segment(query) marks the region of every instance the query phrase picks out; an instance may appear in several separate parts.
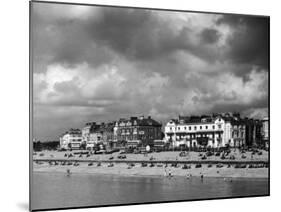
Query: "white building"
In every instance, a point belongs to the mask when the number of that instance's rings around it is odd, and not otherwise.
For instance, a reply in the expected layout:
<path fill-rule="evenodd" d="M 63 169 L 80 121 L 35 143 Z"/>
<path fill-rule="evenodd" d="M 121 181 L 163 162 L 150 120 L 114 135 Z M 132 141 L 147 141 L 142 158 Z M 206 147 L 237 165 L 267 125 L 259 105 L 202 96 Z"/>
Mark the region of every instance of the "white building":
<path fill-rule="evenodd" d="M 232 124 L 232 119 L 219 116 L 215 118 L 211 117 L 201 118 L 197 117 L 192 119 L 185 117 L 181 117 L 177 120 L 171 120 L 166 124 L 165 129 L 165 141 L 170 142 L 173 147 L 178 147 L 182 145 L 189 147 L 208 146 L 216 148 L 219 147 L 225 147 L 226 145 L 233 146 L 238 145 L 242 145 L 246 140 L 242 138 L 246 135 L 244 134 L 234 134 L 237 136 L 234 140 L 233 134 L 234 130 L 241 129 L 243 128 L 234 128 Z M 237 139 L 242 135 L 241 141 Z"/>
<path fill-rule="evenodd" d="M 78 129 L 70 129 L 70 130 L 63 134 L 60 138 L 60 148 L 67 149 L 79 149 L 81 147 L 82 141 L 82 135 L 80 130 Z"/>

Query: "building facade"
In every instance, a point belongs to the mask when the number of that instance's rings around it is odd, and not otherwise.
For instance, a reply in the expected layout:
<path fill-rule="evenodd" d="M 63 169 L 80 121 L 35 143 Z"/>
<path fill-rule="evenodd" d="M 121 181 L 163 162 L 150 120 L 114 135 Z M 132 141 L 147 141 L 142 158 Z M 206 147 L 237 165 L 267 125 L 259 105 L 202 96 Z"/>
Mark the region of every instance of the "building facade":
<path fill-rule="evenodd" d="M 245 145 L 246 127 L 243 121 L 239 117 L 231 115 L 227 113 L 228 114 L 221 114 L 209 116 L 194 116 L 186 117 L 180 116 L 177 120 L 173 119 L 168 122 L 165 127 L 165 141 L 171 144 L 171 146 L 176 147 L 184 146 L 189 147 L 211 147 L 216 148 L 229 146 L 232 147 L 239 147 Z"/>
<path fill-rule="evenodd" d="M 82 134 L 80 129 L 72 129 L 71 127 L 71 129 L 63 134 L 60 138 L 60 148 L 67 149 L 79 149 L 81 148 L 82 140 Z"/>
<path fill-rule="evenodd" d="M 246 129 L 246 135 L 245 141 L 246 139 L 246 146 L 250 147 L 255 146 L 261 146 L 263 145 L 262 136 L 262 121 L 260 120 L 245 118 L 243 119 Z"/>
<path fill-rule="evenodd" d="M 133 147 L 138 146 L 142 146 L 153 145 L 153 141 L 161 139 L 161 127 L 162 125 L 153 119 L 149 116 L 146 118 L 143 116 L 139 117 L 132 117 L 129 119 L 120 119 L 119 121 L 115 123 L 114 130 L 114 145 L 116 146 L 120 145 L 133 146 Z"/>
<path fill-rule="evenodd" d="M 114 123 L 103 123 L 89 122 L 90 123 L 86 123 L 85 127 L 82 130 L 82 134 L 83 140 L 85 143 L 86 144 L 86 148 L 93 148 L 97 145 L 101 144 L 109 147 L 113 140 L 113 131 Z"/>
<path fill-rule="evenodd" d="M 264 145 L 264 146 L 268 148 L 269 146 L 269 120 L 267 116 L 266 118 L 262 119 L 262 138 Z"/>

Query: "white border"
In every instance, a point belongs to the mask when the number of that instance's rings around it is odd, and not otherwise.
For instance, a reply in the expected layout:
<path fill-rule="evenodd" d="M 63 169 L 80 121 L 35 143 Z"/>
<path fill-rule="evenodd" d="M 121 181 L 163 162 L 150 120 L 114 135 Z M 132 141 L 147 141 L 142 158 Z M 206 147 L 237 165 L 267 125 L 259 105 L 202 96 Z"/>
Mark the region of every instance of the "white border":
<path fill-rule="evenodd" d="M 10 0 L 1 2 L 1 67 L 1 110 L 2 114 L 1 119 L 1 149 L 0 154 L 1 160 L 1 172 L 0 177 L 1 187 L 1 211 L 27 211 L 28 203 L 28 143 L 29 127 L 28 122 L 29 118 L 28 109 L 29 104 L 28 79 L 28 58 L 29 50 L 28 37 L 29 27 L 28 23 L 29 15 L 28 7 L 29 4 L 27 0 Z M 271 15 L 271 126 L 271 197 L 250 198 L 206 201 L 178 203 L 147 205 L 85 209 L 80 209 L 76 211 L 101 211 L 105 212 L 115 210 L 122 210 L 123 212 L 140 211 L 196 211 L 200 212 L 225 211 L 231 212 L 244 211 L 271 211 L 279 210 L 280 182 L 279 175 L 280 177 L 279 151 L 281 144 L 278 132 L 278 119 L 280 116 L 280 72 L 279 68 L 280 54 L 280 23 L 281 17 L 280 8 L 277 1 L 257 1 L 235 0 L 230 1 L 216 0 L 195 0 L 191 1 L 181 0 L 152 1 L 146 0 L 66 0 L 69 2 L 129 6 L 203 11 L 267 15 Z"/>

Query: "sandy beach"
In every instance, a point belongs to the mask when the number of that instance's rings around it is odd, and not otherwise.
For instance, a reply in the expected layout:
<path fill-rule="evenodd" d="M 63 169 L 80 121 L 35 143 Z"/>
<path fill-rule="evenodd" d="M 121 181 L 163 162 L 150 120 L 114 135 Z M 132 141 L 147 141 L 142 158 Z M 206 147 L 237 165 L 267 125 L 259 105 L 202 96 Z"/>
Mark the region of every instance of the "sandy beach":
<path fill-rule="evenodd" d="M 179 151 L 161 152 L 157 153 L 157 152 L 148 153 L 147 155 L 141 154 L 126 154 L 126 160 L 139 161 L 148 160 L 152 157 L 155 161 L 159 160 L 160 161 L 172 161 L 176 160 L 181 161 L 203 161 L 202 156 L 206 153 L 202 152 L 187 152 L 187 156 L 181 157 L 179 156 L 180 152 Z M 67 151 L 63 152 L 53 151 L 46 151 L 38 152 L 33 155 L 33 159 L 66 159 L 69 157 L 65 157 L 65 154 L 71 154 L 74 156 L 70 159 L 89 160 L 110 160 L 111 157 L 115 160 L 123 160 L 117 157 L 121 154 L 118 152 L 111 154 L 97 154 L 99 155 L 91 154 L 87 156 L 85 155 L 80 156 L 79 154 L 74 154 L 82 151 L 76 150 L 78 151 Z M 246 152 L 242 154 L 237 150 L 232 150 L 229 155 L 233 155 L 236 159 L 232 161 L 268 161 L 268 152 L 261 149 L 262 154 L 260 155 L 256 154 L 252 156 L 251 152 Z M 207 159 L 216 161 L 221 159 L 219 158 L 221 157 L 213 155 L 208 157 Z"/>
<path fill-rule="evenodd" d="M 79 161 L 75 167 L 73 163 L 67 163 L 64 165 L 59 161 L 56 165 L 45 162 L 33 162 L 33 172 L 52 172 L 67 173 L 67 169 L 69 169 L 71 173 L 98 174 L 120 175 L 133 176 L 166 176 L 169 172 L 174 176 L 197 176 L 212 177 L 235 178 L 241 177 L 242 178 L 268 178 L 268 168 L 250 168 L 248 164 L 245 168 L 235 168 L 235 165 L 227 165 L 225 164 L 221 167 L 217 167 L 217 164 L 210 165 L 202 163 L 202 167 L 198 167 L 194 164 L 189 165 L 188 169 L 183 169 L 184 164 L 178 164 L 177 167 L 172 167 L 171 164 L 166 165 L 156 162 L 161 160 L 172 161 L 176 160 L 181 162 L 185 161 L 187 162 L 191 160 L 204 162 L 199 155 L 203 153 L 191 152 L 185 157 L 179 157 L 179 152 L 172 152 L 150 153 L 146 156 L 142 154 L 126 154 L 126 162 L 122 163 L 111 163 L 110 158 L 116 160 L 123 160 L 118 158 L 119 153 L 116 153 L 108 155 L 93 155 L 80 157 L 72 151 L 73 157 L 69 158 L 64 157 L 65 154 L 69 154 L 71 152 L 66 152 L 44 151 L 46 152 L 41 152 L 34 155 L 34 159 L 67 160 L 72 160 L 79 159 Z M 254 154 L 252 157 L 250 152 L 246 152 L 244 158 L 241 158 L 241 154 L 238 151 L 230 153 L 236 157 L 235 161 L 268 161 L 268 153 L 264 150 L 261 155 Z M 135 163 L 132 167 L 129 162 L 130 161 L 147 161 L 147 167 L 142 167 L 142 163 Z M 86 160 L 109 161 L 101 163 L 99 167 L 97 162 L 93 162 L 89 167 L 89 162 L 83 161 Z M 215 161 L 220 160 L 220 157 L 212 156 L 208 157 L 208 161 Z M 153 158 L 154 165 L 152 168 L 149 158 Z"/>
<path fill-rule="evenodd" d="M 137 164 L 133 167 L 129 168 L 128 169 L 129 165 L 123 163 L 119 164 L 116 164 L 112 167 L 108 167 L 109 164 L 103 163 L 99 167 L 97 164 L 93 164 L 93 166 L 88 166 L 88 163 L 80 163 L 79 166 L 67 165 L 64 166 L 60 165 L 55 166 L 46 163 L 42 164 L 34 164 L 33 168 L 35 172 L 52 172 L 67 173 L 67 169 L 69 169 L 71 173 L 99 174 L 110 174 L 132 176 L 165 176 L 165 170 L 166 168 L 166 173 L 170 172 L 174 176 L 186 176 L 190 174 L 193 176 L 215 177 L 236 178 L 236 177 L 259 178 L 268 178 L 268 168 L 234 168 L 232 165 L 229 169 L 225 166 L 221 168 L 217 168 L 216 166 L 209 167 L 203 164 L 201 168 L 195 168 L 195 165 L 192 165 L 190 169 L 182 169 L 182 166 L 178 166 L 177 168 L 169 166 L 165 168 L 165 166 L 161 167 L 156 166 L 154 167 L 143 167 L 139 164 Z"/>

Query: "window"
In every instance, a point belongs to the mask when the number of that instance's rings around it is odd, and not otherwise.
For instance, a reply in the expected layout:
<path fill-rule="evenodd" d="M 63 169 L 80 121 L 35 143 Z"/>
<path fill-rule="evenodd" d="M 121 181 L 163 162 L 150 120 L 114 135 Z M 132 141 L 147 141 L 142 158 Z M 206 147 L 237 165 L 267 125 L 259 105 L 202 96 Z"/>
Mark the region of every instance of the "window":
<path fill-rule="evenodd" d="M 180 130 L 180 127 L 178 127 L 178 130 Z"/>
<path fill-rule="evenodd" d="M 208 129 L 208 126 L 206 124 L 205 129 Z"/>
<path fill-rule="evenodd" d="M 212 128 L 215 129 L 215 125 L 213 125 Z"/>
<path fill-rule="evenodd" d="M 194 130 L 198 129 L 196 128 L 198 127 L 194 126 Z"/>
<path fill-rule="evenodd" d="M 189 127 L 189 130 L 191 130 L 191 127 Z"/>
<path fill-rule="evenodd" d="M 200 129 L 202 129 L 202 126 L 200 126 Z"/>
<path fill-rule="evenodd" d="M 170 130 L 172 130 L 172 127 L 170 127 Z"/>
<path fill-rule="evenodd" d="M 186 127 L 184 127 L 184 130 L 186 130 Z"/>

